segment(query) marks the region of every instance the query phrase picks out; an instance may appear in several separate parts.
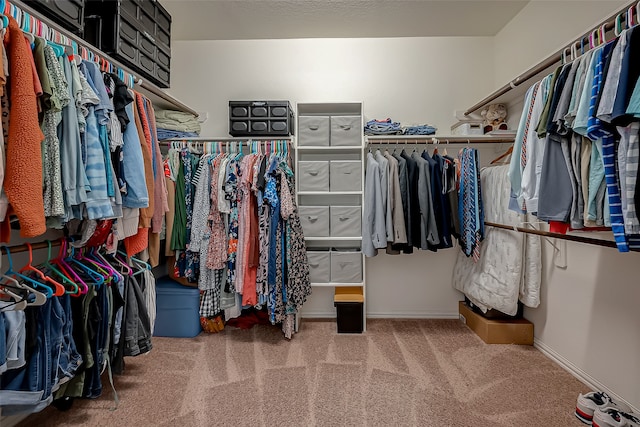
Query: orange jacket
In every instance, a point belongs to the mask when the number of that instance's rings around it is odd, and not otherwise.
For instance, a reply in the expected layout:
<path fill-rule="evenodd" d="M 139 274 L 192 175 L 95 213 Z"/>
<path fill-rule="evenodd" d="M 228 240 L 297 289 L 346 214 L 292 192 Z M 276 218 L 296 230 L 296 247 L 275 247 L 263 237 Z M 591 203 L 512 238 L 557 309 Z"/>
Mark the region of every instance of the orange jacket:
<path fill-rule="evenodd" d="M 21 237 L 34 237 L 46 233 L 46 227 L 43 198 L 42 179 L 43 174 L 41 144 L 44 138 L 38 122 L 38 109 L 30 56 L 32 55 L 25 43 L 24 35 L 14 18 L 8 16 L 9 26 L 4 40 L 10 67 L 10 121 L 6 153 L 6 169 L 4 183 L 4 188 L 11 205 L 20 222 Z"/>

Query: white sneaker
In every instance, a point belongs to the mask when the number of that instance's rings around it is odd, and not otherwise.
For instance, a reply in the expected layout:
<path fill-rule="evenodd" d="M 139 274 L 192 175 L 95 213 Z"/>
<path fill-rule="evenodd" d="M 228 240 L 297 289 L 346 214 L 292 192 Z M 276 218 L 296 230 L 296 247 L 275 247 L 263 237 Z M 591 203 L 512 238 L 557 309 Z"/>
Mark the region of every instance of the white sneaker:
<path fill-rule="evenodd" d="M 593 427 L 640 427 L 640 415 L 628 412 L 624 412 L 612 407 L 607 407 L 609 408 L 597 409 L 594 413 L 592 424 Z"/>
<path fill-rule="evenodd" d="M 594 413 L 597 409 L 612 408 L 625 412 L 629 412 L 630 408 L 625 404 L 613 401 L 611 397 L 606 392 L 591 392 L 586 394 L 579 394 L 577 401 L 575 414 L 577 418 L 585 424 L 592 425 Z"/>

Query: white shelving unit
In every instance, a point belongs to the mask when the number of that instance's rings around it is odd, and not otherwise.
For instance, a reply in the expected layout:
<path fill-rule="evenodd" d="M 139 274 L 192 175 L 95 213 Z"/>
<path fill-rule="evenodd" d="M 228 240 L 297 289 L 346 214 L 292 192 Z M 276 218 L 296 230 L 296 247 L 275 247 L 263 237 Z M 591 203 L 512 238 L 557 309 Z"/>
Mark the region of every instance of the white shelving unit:
<path fill-rule="evenodd" d="M 348 191 L 297 191 L 296 198 L 298 206 L 360 206 L 361 218 L 363 214 L 365 150 L 363 107 L 361 102 L 352 103 L 298 103 L 296 107 L 296 127 L 298 134 L 295 143 L 296 189 L 300 188 L 299 162 L 307 160 L 348 160 L 359 161 L 361 165 L 361 182 L 359 190 Z M 342 146 L 330 145 L 326 146 L 300 145 L 301 138 L 299 120 L 300 116 L 360 116 L 359 129 L 360 135 L 359 144 L 351 146 Z M 305 236 L 308 248 L 338 248 L 358 248 L 361 253 L 362 245 L 362 229 L 355 231 L 357 235 L 342 237 L 327 237 Z M 363 311 L 363 330 L 366 330 L 366 272 L 364 255 L 361 254 L 362 276 L 362 282 L 350 283 L 332 281 L 310 284 L 314 287 L 323 288 L 360 287 L 364 298 Z"/>

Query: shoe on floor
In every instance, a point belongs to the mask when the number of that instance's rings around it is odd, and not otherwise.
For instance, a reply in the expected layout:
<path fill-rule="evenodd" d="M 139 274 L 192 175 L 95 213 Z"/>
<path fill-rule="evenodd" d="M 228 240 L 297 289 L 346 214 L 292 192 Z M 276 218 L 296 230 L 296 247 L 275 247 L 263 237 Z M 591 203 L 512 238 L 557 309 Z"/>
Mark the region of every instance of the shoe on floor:
<path fill-rule="evenodd" d="M 607 393 L 598 391 L 599 392 L 592 392 L 584 394 L 579 394 L 577 401 L 575 414 L 578 419 L 584 423 L 590 425 L 592 424 L 594 413 L 596 409 L 613 408 L 625 412 L 630 411 L 630 408 L 623 403 L 615 402 Z"/>
<path fill-rule="evenodd" d="M 628 412 L 624 412 L 612 407 L 607 407 L 609 408 L 597 409 L 594 413 L 592 423 L 593 427 L 640 427 L 640 414 L 637 414 Z"/>

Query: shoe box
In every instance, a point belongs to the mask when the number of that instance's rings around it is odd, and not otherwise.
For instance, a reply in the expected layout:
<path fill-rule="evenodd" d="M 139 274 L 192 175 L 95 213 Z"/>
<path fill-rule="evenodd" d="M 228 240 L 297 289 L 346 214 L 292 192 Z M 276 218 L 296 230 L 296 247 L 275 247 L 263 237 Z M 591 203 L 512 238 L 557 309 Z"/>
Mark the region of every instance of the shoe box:
<path fill-rule="evenodd" d="M 523 318 L 505 319 L 492 319 L 484 317 L 477 313 L 463 301 L 459 301 L 459 314 L 460 320 L 464 323 L 480 337 L 486 344 L 504 344 L 533 345 L 534 333 L 534 328 L 531 322 Z"/>

